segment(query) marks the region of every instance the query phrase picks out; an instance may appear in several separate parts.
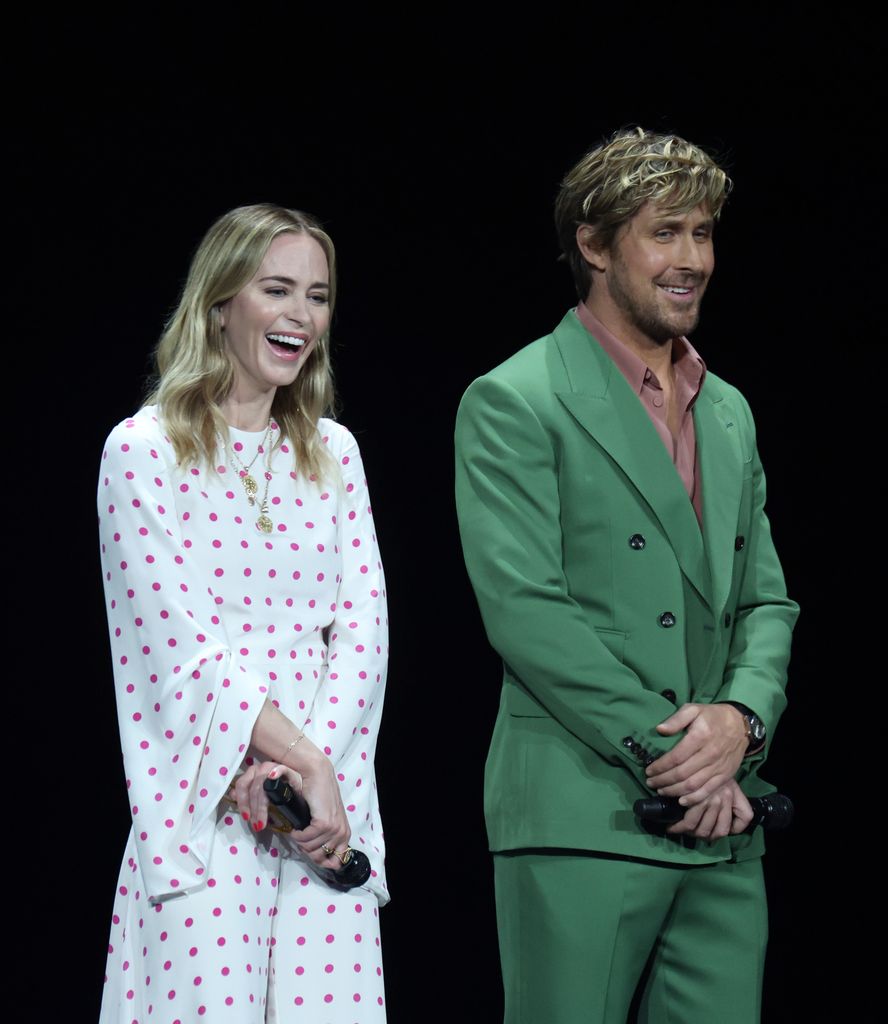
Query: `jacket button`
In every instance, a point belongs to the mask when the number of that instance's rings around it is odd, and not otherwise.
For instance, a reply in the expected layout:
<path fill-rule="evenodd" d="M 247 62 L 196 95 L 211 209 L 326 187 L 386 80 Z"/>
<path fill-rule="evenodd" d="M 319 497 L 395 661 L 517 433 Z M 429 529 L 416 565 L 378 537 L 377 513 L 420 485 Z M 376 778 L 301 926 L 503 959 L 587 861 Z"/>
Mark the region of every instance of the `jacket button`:
<path fill-rule="evenodd" d="M 734 545 L 736 553 L 740 551 L 744 548 L 745 544 L 745 537 L 742 535 L 738 535 L 735 539 Z"/>
<path fill-rule="evenodd" d="M 643 535 L 636 533 L 629 537 L 628 542 L 631 549 L 636 550 L 642 550 L 646 545 L 646 540 Z"/>
<path fill-rule="evenodd" d="M 635 742 L 631 736 L 628 736 L 623 738 L 622 742 L 623 746 L 629 749 L 633 747 Z"/>
<path fill-rule="evenodd" d="M 724 625 L 726 628 L 731 626 L 732 618 L 731 613 L 727 612 L 729 613 L 725 613 L 724 620 Z"/>
<path fill-rule="evenodd" d="M 677 696 L 675 691 L 671 689 L 667 688 L 662 691 L 661 694 L 663 697 L 672 703 L 677 703 Z"/>
<path fill-rule="evenodd" d="M 676 623 L 676 617 L 672 612 L 666 611 L 658 617 L 659 624 L 664 628 L 672 628 Z"/>

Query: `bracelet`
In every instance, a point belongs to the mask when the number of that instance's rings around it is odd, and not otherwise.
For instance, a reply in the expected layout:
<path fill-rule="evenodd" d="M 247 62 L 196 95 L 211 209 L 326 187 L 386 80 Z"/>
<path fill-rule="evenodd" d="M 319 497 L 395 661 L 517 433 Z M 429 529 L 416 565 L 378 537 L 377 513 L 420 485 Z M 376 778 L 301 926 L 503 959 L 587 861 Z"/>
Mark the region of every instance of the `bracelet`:
<path fill-rule="evenodd" d="M 287 747 L 284 756 L 284 760 L 292 750 L 305 736 L 304 732 L 300 732 L 298 736 L 292 741 L 290 743 Z"/>

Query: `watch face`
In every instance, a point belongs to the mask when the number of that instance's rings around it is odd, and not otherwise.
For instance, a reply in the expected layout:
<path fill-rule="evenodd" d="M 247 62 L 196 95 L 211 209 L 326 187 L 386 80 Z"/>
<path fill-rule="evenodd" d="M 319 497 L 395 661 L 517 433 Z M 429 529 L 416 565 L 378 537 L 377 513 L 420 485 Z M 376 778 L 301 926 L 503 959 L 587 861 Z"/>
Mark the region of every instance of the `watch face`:
<path fill-rule="evenodd" d="M 757 742 L 759 742 L 764 738 L 766 730 L 763 722 L 757 715 L 750 715 L 748 719 L 751 734 L 751 738 Z"/>

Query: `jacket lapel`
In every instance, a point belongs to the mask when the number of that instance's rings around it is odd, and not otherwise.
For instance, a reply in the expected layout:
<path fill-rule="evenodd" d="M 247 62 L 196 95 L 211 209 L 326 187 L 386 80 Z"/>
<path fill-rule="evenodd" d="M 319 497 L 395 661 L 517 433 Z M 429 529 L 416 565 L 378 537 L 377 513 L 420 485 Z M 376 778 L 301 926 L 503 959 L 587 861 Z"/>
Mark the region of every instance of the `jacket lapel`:
<path fill-rule="evenodd" d="M 737 528 L 743 476 L 743 458 L 740 445 L 740 434 L 729 403 L 725 402 L 720 386 L 708 376 L 694 408 L 695 431 L 700 460 L 704 538 L 712 577 L 713 609 L 718 615 L 725 606 L 730 588 L 734 561 L 734 540 Z"/>
<path fill-rule="evenodd" d="M 554 334 L 568 377 L 570 390 L 556 393 L 558 398 L 578 422 L 621 468 L 658 520 L 671 544 L 684 574 L 705 601 L 710 604 L 709 576 L 703 539 L 693 508 L 679 476 L 655 428 L 622 374 L 571 312 L 564 319 Z M 704 469 L 704 504 L 706 493 L 706 477 Z"/>

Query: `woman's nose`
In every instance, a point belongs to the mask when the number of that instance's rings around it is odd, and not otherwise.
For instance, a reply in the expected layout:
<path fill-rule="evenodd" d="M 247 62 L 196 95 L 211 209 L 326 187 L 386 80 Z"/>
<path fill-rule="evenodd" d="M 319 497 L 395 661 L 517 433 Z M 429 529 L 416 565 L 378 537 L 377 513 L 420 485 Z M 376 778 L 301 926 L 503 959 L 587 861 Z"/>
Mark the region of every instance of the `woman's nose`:
<path fill-rule="evenodd" d="M 287 312 L 287 317 L 292 321 L 301 324 L 305 323 L 309 320 L 308 305 L 305 296 L 300 296 L 293 294 L 291 298 Z"/>

